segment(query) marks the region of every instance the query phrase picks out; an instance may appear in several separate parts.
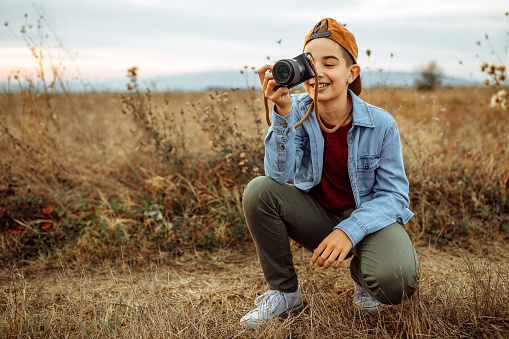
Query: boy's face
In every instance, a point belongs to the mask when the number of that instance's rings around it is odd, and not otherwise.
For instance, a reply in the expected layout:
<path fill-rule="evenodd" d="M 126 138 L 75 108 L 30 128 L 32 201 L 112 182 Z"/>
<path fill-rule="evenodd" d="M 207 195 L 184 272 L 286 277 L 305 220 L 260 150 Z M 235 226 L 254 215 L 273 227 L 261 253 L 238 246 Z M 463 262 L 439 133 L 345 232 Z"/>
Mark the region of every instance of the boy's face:
<path fill-rule="evenodd" d="M 356 78 L 360 72 L 360 67 L 356 64 L 348 67 L 342 52 L 342 47 L 334 41 L 326 38 L 317 38 L 309 42 L 305 47 L 304 52 L 311 52 L 317 69 L 319 83 L 318 92 L 318 101 L 322 103 L 332 103 L 346 97 L 348 85 Z M 315 77 L 304 83 L 304 87 L 309 96 L 314 97 L 315 85 Z"/>

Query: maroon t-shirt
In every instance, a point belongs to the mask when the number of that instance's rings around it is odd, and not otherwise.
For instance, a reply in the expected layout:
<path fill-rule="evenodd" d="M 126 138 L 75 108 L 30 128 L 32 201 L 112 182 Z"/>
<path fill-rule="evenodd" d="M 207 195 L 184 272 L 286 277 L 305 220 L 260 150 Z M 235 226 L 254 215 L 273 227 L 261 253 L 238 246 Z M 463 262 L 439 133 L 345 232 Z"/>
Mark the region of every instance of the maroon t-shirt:
<path fill-rule="evenodd" d="M 352 128 L 352 120 L 348 125 L 340 127 L 338 130 L 331 134 L 321 131 L 324 138 L 324 158 L 321 182 L 310 190 L 309 194 L 315 198 L 322 206 L 333 212 L 338 213 L 351 208 L 355 208 L 355 204 L 347 167 L 348 155 L 347 133 Z M 324 125 L 328 128 L 334 127 L 324 122 Z"/>

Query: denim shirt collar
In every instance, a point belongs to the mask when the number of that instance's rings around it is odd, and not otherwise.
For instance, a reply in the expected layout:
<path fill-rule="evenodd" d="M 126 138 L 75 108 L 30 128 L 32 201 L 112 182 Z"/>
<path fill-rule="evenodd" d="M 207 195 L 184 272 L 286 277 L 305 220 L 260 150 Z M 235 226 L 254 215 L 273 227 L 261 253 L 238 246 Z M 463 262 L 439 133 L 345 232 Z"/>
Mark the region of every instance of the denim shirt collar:
<path fill-rule="evenodd" d="M 361 126 L 370 128 L 374 128 L 375 126 L 372 116 L 367 106 L 368 105 L 349 89 L 348 90 L 350 95 L 352 99 L 353 111 L 353 120 L 352 124 L 357 126 Z M 305 95 L 299 103 L 299 110 L 307 110 L 313 99 L 309 95 Z"/>

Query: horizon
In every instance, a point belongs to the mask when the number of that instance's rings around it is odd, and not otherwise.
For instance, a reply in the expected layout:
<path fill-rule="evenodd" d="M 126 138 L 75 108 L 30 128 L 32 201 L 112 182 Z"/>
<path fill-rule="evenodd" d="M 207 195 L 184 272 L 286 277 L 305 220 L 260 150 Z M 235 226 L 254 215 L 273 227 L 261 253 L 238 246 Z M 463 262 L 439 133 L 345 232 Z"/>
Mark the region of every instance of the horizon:
<path fill-rule="evenodd" d="M 213 90 L 226 90 L 235 89 L 246 90 L 252 88 L 257 90 L 261 89 L 256 73 L 243 70 L 243 72 L 232 70 L 210 70 L 201 72 L 179 73 L 179 74 L 137 78 L 139 88 L 144 90 L 149 87 L 152 92 L 195 92 Z M 423 80 L 422 74 L 418 72 L 406 72 L 394 71 L 385 73 L 375 70 L 365 70 L 361 73 L 363 88 L 392 87 L 418 87 L 417 82 Z M 87 80 L 77 79 L 73 82 L 66 81 L 63 85 L 66 87 L 66 91 L 77 92 L 91 90 L 101 92 L 122 92 L 127 90 L 128 78 L 124 77 L 93 80 Z M 474 79 L 470 79 L 437 74 L 439 79 L 435 87 L 469 87 L 484 86 L 481 82 Z M 16 92 L 20 90 L 16 85 L 12 89 L 6 80 L 0 79 L 0 89 L 9 92 Z M 59 94 L 62 90 L 57 88 L 56 90 Z"/>

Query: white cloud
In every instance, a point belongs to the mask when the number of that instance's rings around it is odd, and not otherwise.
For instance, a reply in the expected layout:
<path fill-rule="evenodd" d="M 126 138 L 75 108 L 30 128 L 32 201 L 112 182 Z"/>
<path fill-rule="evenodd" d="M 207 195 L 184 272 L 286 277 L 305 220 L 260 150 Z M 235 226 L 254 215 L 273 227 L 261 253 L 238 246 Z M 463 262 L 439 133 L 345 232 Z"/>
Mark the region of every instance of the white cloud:
<path fill-rule="evenodd" d="M 393 69 L 413 70 L 416 65 L 435 59 L 440 64 L 448 65 L 447 69 L 457 73 L 464 71 L 453 67 L 461 59 L 467 64 L 474 63 L 474 55 L 479 52 L 475 42 L 484 39 L 484 34 L 488 33 L 495 47 L 503 45 L 507 28 L 504 13 L 509 10 L 506 0 L 430 0 L 426 1 L 408 0 L 362 0 L 354 2 L 323 0 L 318 4 L 302 0 L 295 0 L 290 3 L 267 0 L 250 1 L 226 0 L 207 1 L 117 0 L 46 0 L 40 1 L 68 50 L 79 52 L 77 59 L 80 68 L 95 75 L 124 74 L 124 68 L 137 65 L 141 72 L 165 73 L 212 68 L 216 69 L 225 68 L 234 69 L 246 65 L 260 67 L 269 55 L 273 60 L 285 57 L 293 57 L 301 51 L 304 36 L 320 18 L 331 16 L 346 24 L 356 36 L 360 52 L 359 63 L 364 62 L 363 57 L 366 49 L 371 49 L 373 54 L 368 62 Z M 0 21 L 10 21 L 14 31 L 24 22 L 23 14 L 30 10 L 30 0 L 17 0 L 3 3 Z M 23 42 L 15 39 L 7 29 L 0 27 L 0 54 L 5 55 L 7 47 L 19 47 L 18 54 L 25 50 Z M 20 67 L 29 59 L 18 56 L 0 59 L 0 77 L 5 76 L 5 69 Z M 282 44 L 275 44 L 278 39 L 283 39 Z"/>

